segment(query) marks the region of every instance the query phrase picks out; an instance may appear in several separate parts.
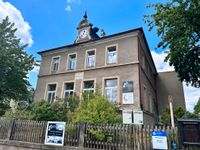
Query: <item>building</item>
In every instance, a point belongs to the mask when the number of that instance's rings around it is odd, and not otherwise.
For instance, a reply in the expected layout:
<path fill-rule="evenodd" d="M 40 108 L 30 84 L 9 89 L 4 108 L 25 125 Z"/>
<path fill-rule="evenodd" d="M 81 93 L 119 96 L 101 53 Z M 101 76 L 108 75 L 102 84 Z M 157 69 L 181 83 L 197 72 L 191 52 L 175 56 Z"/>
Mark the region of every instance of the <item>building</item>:
<path fill-rule="evenodd" d="M 97 86 L 102 95 L 105 95 L 110 101 L 118 104 L 121 110 L 125 113 L 127 111 L 132 116 L 132 110 L 143 112 L 143 124 L 153 124 L 158 122 L 158 117 L 164 105 L 167 105 L 167 96 L 173 92 L 174 99 L 179 98 L 177 103 L 178 107 L 180 103 L 185 109 L 185 103 L 182 84 L 178 80 L 175 73 L 165 73 L 159 74 L 157 71 L 148 46 L 144 33 L 142 28 L 139 28 L 111 35 L 106 36 L 104 31 L 102 31 L 102 37 L 97 36 L 98 28 L 94 27 L 87 19 L 87 15 L 86 13 L 77 28 L 78 34 L 77 38 L 73 44 L 38 52 L 42 58 L 35 95 L 35 100 L 39 100 L 44 99 L 50 102 L 54 102 L 56 97 L 63 98 L 73 93 L 80 95 L 84 91 L 95 91 Z M 173 87 L 172 85 L 179 85 L 178 88 L 171 88 L 174 90 L 167 89 Z M 171 82 L 167 82 L 168 76 L 173 83 L 170 87 Z M 164 82 L 161 81 L 164 77 Z M 176 93 L 181 95 L 174 94 Z"/>

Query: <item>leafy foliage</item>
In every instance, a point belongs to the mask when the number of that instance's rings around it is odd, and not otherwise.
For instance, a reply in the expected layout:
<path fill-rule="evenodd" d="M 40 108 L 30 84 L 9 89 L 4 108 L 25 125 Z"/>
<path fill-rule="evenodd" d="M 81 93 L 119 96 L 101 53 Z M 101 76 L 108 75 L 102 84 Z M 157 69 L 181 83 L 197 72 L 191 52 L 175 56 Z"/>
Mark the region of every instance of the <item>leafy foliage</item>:
<path fill-rule="evenodd" d="M 35 61 L 33 57 L 28 55 L 24 50 L 24 49 L 28 45 L 24 45 L 20 44 L 20 39 L 16 37 L 15 33 L 18 29 L 14 28 L 14 23 L 10 23 L 8 17 L 7 17 L 0 22 L 0 75 L 0 102 L 12 99 L 19 101 L 20 100 L 24 100 L 27 98 L 28 92 L 27 87 L 30 86 L 30 85 L 27 79 L 27 74 L 29 70 L 33 69 L 34 65 L 35 65 Z"/>
<path fill-rule="evenodd" d="M 197 103 L 194 107 L 194 114 L 199 115 L 200 118 L 200 97 Z"/>
<path fill-rule="evenodd" d="M 74 122 L 85 122 L 91 124 L 105 124 L 120 123 L 121 121 L 120 115 L 119 115 L 117 107 L 113 104 L 109 102 L 106 98 L 101 96 L 95 95 L 94 98 L 87 100 L 89 99 L 83 99 L 80 104 L 76 111 L 73 114 L 71 120 Z"/>
<path fill-rule="evenodd" d="M 161 37 L 161 41 L 159 42 L 158 47 L 165 48 L 169 46 L 170 52 L 164 61 L 169 61 L 169 64 L 174 66 L 175 70 L 178 74 L 181 81 L 185 81 L 186 83 L 196 87 L 200 87 L 200 41 L 199 43 L 200 37 L 200 19 L 199 21 L 200 15 L 200 0 L 173 0 L 164 4 L 160 3 L 154 4 L 149 5 L 148 8 L 154 8 L 155 13 L 149 15 L 145 15 L 144 18 L 145 23 L 149 26 L 149 30 L 152 30 L 155 26 L 157 31 L 157 35 Z"/>
<path fill-rule="evenodd" d="M 162 112 L 161 117 L 161 122 L 165 125 L 170 125 L 171 121 L 170 115 L 170 111 L 169 107 L 165 107 Z M 178 118 L 182 118 L 185 114 L 186 113 L 182 107 L 178 107 L 173 110 L 174 117 L 174 121 L 177 126 L 178 121 L 177 120 Z"/>

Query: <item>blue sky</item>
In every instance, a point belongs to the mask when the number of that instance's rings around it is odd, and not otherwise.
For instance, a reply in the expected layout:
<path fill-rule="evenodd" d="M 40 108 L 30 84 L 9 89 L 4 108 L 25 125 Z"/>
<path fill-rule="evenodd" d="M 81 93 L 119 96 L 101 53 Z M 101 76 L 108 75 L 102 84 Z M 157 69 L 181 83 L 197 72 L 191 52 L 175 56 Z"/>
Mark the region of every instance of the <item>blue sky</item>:
<path fill-rule="evenodd" d="M 153 10 L 146 9 L 146 6 L 150 3 L 148 2 L 154 3 L 159 2 L 155 0 L 147 1 L 149 0 L 125 0 L 127 1 L 119 0 L 102 0 L 100 1 L 94 0 L 34 0 L 0 0 L 0 20 L 4 17 L 8 15 L 11 21 L 15 22 L 18 29 L 18 35 L 24 43 L 29 43 L 29 47 L 27 48 L 27 52 L 35 56 L 40 61 L 40 56 L 36 53 L 43 50 L 61 46 L 73 43 L 76 38 L 77 34 L 76 27 L 83 17 L 84 11 L 88 11 L 88 20 L 95 26 L 106 31 L 107 35 L 108 35 L 135 28 L 143 27 L 149 46 L 152 51 L 152 54 L 158 70 L 161 71 L 166 71 L 174 69 L 163 62 L 165 55 L 161 49 L 156 49 L 159 39 L 156 34 L 156 30 L 149 32 L 146 24 L 142 21 L 143 15 L 151 13 Z M 184 86 L 186 95 L 185 96 L 187 100 L 187 106 L 188 110 L 192 110 L 193 105 L 195 104 L 197 100 L 200 95 L 199 89 Z M 29 73 L 29 80 L 35 88 L 37 81 L 38 67 L 37 67 Z M 161 2 L 166 2 L 166 0 L 158 0 Z M 192 101 L 188 99 L 194 99 Z"/>

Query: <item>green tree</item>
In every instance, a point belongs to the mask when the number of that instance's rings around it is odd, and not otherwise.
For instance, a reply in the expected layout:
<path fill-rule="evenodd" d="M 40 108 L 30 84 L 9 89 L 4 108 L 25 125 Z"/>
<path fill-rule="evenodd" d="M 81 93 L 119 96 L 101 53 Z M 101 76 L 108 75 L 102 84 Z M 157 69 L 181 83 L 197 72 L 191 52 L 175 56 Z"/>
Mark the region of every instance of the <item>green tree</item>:
<path fill-rule="evenodd" d="M 200 41 L 199 43 L 200 37 L 200 0 L 173 0 L 164 4 L 160 3 L 150 5 L 146 8 L 153 8 L 155 11 L 155 13 L 149 15 L 145 15 L 144 18 L 145 24 L 146 22 L 149 27 L 150 32 L 155 26 L 157 31 L 157 35 L 161 37 L 161 40 L 158 45 L 159 49 L 161 46 L 163 49 L 168 47 L 171 50 L 165 60 L 165 61 L 169 61 L 170 66 L 173 65 L 181 81 L 185 81 L 186 83 L 196 87 L 200 87 Z"/>
<path fill-rule="evenodd" d="M 86 99 L 81 100 L 81 102 L 79 106 L 73 114 L 71 120 L 74 122 L 85 122 L 91 124 L 106 124 L 119 123 L 121 122 L 121 118 L 118 112 L 118 108 L 113 104 L 106 99 L 106 98 L 101 96 L 95 95 L 93 98 L 89 99 L 86 98 Z"/>
<path fill-rule="evenodd" d="M 35 64 L 35 60 L 33 56 L 29 56 L 24 50 L 25 49 L 27 45 L 22 45 L 19 38 L 17 38 L 15 34 L 17 30 L 18 29 L 14 28 L 14 23 L 10 23 L 8 17 L 7 17 L 0 22 L 0 103 L 2 103 L 6 104 L 9 100 L 13 99 L 17 101 L 21 100 L 25 100 L 29 94 L 28 88 L 30 85 L 27 79 L 28 70 L 29 71 L 33 68 Z"/>
<path fill-rule="evenodd" d="M 200 97 L 197 103 L 194 107 L 194 114 L 198 115 L 200 118 Z"/>
<path fill-rule="evenodd" d="M 169 107 L 165 107 L 162 112 L 161 117 L 161 122 L 165 125 L 171 125 L 170 111 Z M 177 126 L 178 123 L 177 119 L 180 118 L 181 118 L 186 114 L 185 110 L 181 107 L 178 107 L 173 110 L 174 117 L 174 121 Z"/>

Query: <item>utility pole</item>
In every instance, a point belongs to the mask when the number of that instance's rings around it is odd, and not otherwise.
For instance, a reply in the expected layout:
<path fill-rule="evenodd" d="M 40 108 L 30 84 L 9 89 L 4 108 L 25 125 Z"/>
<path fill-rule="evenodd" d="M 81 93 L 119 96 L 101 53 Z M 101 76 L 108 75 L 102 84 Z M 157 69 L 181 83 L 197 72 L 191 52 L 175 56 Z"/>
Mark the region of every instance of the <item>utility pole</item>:
<path fill-rule="evenodd" d="M 172 106 L 173 99 L 171 95 L 169 95 L 168 98 L 170 111 L 171 123 L 172 128 L 176 127 L 175 126 L 174 123 L 174 119 L 173 108 L 173 104 Z"/>

